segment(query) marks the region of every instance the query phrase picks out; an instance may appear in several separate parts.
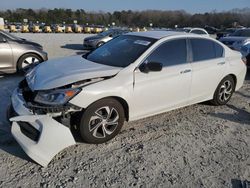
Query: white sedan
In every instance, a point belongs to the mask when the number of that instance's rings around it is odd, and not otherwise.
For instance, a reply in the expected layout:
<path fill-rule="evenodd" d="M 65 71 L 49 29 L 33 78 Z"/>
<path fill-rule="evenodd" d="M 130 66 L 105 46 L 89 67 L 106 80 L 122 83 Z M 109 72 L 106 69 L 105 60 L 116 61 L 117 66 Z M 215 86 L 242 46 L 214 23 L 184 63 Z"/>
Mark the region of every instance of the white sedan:
<path fill-rule="evenodd" d="M 12 134 L 24 150 L 30 157 L 45 167 L 58 152 L 76 142 L 72 131 L 80 134 L 83 141 L 96 144 L 105 142 L 116 136 L 122 128 L 124 121 L 132 121 L 204 101 L 210 101 L 215 105 L 224 105 L 229 101 L 234 91 L 238 90 L 243 84 L 246 73 L 246 66 L 241 59 L 241 55 L 237 52 L 233 51 L 221 43 L 209 37 L 186 33 L 162 31 L 152 31 L 148 32 L 129 33 L 116 38 L 93 51 L 82 56 L 74 56 L 45 62 L 32 69 L 14 92 L 12 96 L 12 106 L 10 112 L 12 124 Z"/>

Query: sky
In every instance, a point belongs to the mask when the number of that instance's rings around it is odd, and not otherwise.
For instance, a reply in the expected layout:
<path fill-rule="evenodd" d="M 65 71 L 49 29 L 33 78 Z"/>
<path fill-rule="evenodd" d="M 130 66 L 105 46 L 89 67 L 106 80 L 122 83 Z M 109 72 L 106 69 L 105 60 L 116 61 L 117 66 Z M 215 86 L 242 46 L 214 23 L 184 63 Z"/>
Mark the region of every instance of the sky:
<path fill-rule="evenodd" d="M 184 10 L 190 13 L 199 13 L 210 12 L 216 10 L 217 12 L 230 10 L 236 8 L 241 8 L 250 7 L 250 0 L 0 0 L 0 8 L 1 10 L 21 8 L 30 8 L 34 9 L 47 8 L 53 9 L 54 8 L 64 8 L 79 9 L 83 9 L 87 11 L 99 11 L 112 12 L 118 10 L 146 10 L 150 9 L 159 10 Z"/>

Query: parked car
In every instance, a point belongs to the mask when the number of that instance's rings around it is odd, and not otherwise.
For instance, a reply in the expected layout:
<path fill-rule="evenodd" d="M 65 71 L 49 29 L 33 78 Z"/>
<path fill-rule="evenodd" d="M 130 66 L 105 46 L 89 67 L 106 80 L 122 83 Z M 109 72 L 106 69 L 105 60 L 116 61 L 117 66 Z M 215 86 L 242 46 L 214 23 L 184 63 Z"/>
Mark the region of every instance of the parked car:
<path fill-rule="evenodd" d="M 223 29 L 217 32 L 216 37 L 217 40 L 221 39 L 220 38 L 228 36 L 232 34 L 240 28 L 225 28 L 227 29 Z"/>
<path fill-rule="evenodd" d="M 124 121 L 132 121 L 204 101 L 210 101 L 215 105 L 224 105 L 229 101 L 234 92 L 242 86 L 246 75 L 246 66 L 241 59 L 240 53 L 230 49 L 218 41 L 209 37 L 179 32 L 154 31 L 129 33 L 119 36 L 91 52 L 87 53 L 82 56 L 75 56 L 48 61 L 37 66 L 28 72 L 25 78 L 14 92 L 12 96 L 12 106 L 9 112 L 11 118 L 13 112 L 15 117 L 10 119 L 12 123 L 12 134 L 27 154 L 34 160 L 44 166 L 62 149 L 76 143 L 71 131 L 79 133 L 85 142 L 97 144 L 105 142 L 115 137 L 122 128 Z"/>
<path fill-rule="evenodd" d="M 214 27 L 210 26 L 205 26 L 204 29 L 210 34 L 216 34 L 218 31 L 218 29 Z"/>
<path fill-rule="evenodd" d="M 225 37 L 220 38 L 219 40 L 226 45 L 232 49 L 239 51 L 240 51 L 240 50 L 242 46 L 245 42 L 247 40 L 250 38 L 250 28 L 245 28 L 243 29 L 239 29 L 237 30 L 233 33 Z"/>
<path fill-rule="evenodd" d="M 240 51 L 242 55 L 244 60 L 246 63 L 248 68 L 250 68 L 250 38 L 247 40 L 246 40 L 242 46 Z"/>
<path fill-rule="evenodd" d="M 47 53 L 43 51 L 43 49 L 41 45 L 33 42 L 22 39 L 4 31 L 0 31 L 0 72 L 3 73 L 13 73 L 18 71 L 21 72 L 25 72 L 33 63 L 33 65 L 48 60 Z"/>
<path fill-rule="evenodd" d="M 204 29 L 202 28 L 196 28 L 186 27 L 184 28 L 178 28 L 177 31 L 182 31 L 183 32 L 197 34 L 201 35 L 205 35 L 209 36 L 208 32 Z"/>
<path fill-rule="evenodd" d="M 97 35 L 88 37 L 84 39 L 83 43 L 83 47 L 89 49 L 97 48 L 98 47 L 102 45 L 112 39 L 121 35 L 129 32 L 128 30 L 122 29 L 109 29 L 109 30 L 102 32 Z"/>

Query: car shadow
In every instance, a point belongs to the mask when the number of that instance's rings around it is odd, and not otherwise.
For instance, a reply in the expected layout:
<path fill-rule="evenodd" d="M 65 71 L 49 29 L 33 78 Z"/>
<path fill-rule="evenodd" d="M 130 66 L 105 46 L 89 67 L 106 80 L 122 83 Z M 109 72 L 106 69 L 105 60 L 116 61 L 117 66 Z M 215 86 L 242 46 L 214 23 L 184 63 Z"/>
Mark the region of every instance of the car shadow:
<path fill-rule="evenodd" d="M 66 44 L 60 47 L 63 48 L 74 50 L 84 50 L 83 45 L 81 44 Z"/>
<path fill-rule="evenodd" d="M 60 47 L 62 48 L 74 50 L 76 51 L 75 54 L 78 55 L 82 55 L 90 51 L 89 49 L 83 47 L 83 45 L 79 44 L 66 44 L 63 46 Z"/>
<path fill-rule="evenodd" d="M 243 97 L 250 99 L 250 95 L 247 95 L 239 91 L 235 92 Z"/>
<path fill-rule="evenodd" d="M 250 185 L 250 181 L 246 180 L 242 181 L 242 180 L 235 179 L 231 179 L 232 188 L 248 188 Z"/>
<path fill-rule="evenodd" d="M 1 98 L 0 103 L 1 108 L 0 109 L 0 130 L 8 131 L 10 129 L 6 125 L 8 122 L 6 116 L 6 112 L 10 103 L 11 99 L 11 95 L 13 91 L 17 86 L 19 82 L 23 79 L 23 75 L 17 74 L 11 74 L 13 75 L 7 74 L 1 74 L 0 77 L 0 83 L 1 87 L 0 94 Z"/>
<path fill-rule="evenodd" d="M 10 131 L 8 132 L 7 132 L 0 130 L 0 150 L 1 150 L 11 155 L 27 161 L 32 162 L 34 161 L 28 157 L 28 156 L 22 149 L 18 144 L 12 135 Z M 10 128 L 10 125 L 9 126 Z"/>
<path fill-rule="evenodd" d="M 1 87 L 0 94 L 1 98 L 0 103 L 1 108 L 0 109 L 0 150 L 5 151 L 5 152 L 25 160 L 32 161 L 29 158 L 17 143 L 13 137 L 11 133 L 11 127 L 10 123 L 7 118 L 7 111 L 8 107 L 10 104 L 10 98 L 13 91 L 17 86 L 19 82 L 23 79 L 23 75 L 19 74 L 0 74 L 0 83 Z"/>
<path fill-rule="evenodd" d="M 219 118 L 233 122 L 237 123 L 241 123 L 241 125 L 244 121 L 244 124 L 250 125 L 250 113 L 244 109 L 242 109 L 238 108 L 233 105 L 229 104 L 226 105 L 226 106 L 231 109 L 235 111 L 235 113 L 234 114 L 230 113 L 210 113 L 208 114 L 214 117 Z"/>

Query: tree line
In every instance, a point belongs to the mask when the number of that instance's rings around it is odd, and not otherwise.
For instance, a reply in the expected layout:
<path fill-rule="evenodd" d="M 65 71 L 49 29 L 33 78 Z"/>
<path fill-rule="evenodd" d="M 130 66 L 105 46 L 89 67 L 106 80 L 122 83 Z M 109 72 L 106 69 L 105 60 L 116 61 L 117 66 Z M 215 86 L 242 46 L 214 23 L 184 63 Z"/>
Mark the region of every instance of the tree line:
<path fill-rule="evenodd" d="M 87 12 L 82 9 L 73 10 L 71 9 L 66 9 L 56 8 L 54 9 L 41 9 L 37 10 L 29 9 L 22 9 L 8 10 L 0 11 L 0 17 L 2 17 L 9 22 L 22 22 L 24 18 L 34 22 L 38 21 L 43 22 L 47 24 L 56 24 L 65 22 L 67 24 L 72 24 L 74 20 L 77 20 L 79 24 L 87 24 L 103 25 L 107 26 L 114 22 L 118 26 L 141 27 L 149 27 L 150 23 L 152 23 L 154 27 L 158 27 L 173 28 L 176 24 L 180 27 L 190 26 L 191 27 L 203 27 L 207 25 L 219 28 L 226 27 L 232 27 L 233 22 L 246 27 L 250 27 L 250 8 L 240 9 L 235 9 L 230 11 L 224 12 L 217 12 L 215 11 L 206 13 L 192 14 L 186 12 L 182 10 L 176 11 L 144 10 L 146 11 L 134 11 L 130 10 L 124 11 L 104 12 L 101 11 L 97 12 Z"/>

